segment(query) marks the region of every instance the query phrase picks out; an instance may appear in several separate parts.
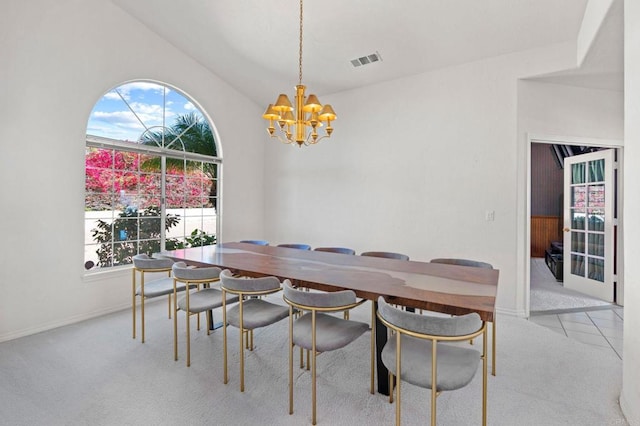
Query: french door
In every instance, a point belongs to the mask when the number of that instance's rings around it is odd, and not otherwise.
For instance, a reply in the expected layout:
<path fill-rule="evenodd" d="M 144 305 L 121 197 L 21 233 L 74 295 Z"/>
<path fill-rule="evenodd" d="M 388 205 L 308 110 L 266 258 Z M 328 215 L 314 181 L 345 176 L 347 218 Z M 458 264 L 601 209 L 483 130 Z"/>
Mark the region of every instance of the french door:
<path fill-rule="evenodd" d="M 569 288 L 610 302 L 614 302 L 614 271 L 615 193 L 614 178 L 615 160 L 613 148 L 591 153 L 569 157 L 564 160 L 564 243 L 563 265 L 564 286 Z"/>

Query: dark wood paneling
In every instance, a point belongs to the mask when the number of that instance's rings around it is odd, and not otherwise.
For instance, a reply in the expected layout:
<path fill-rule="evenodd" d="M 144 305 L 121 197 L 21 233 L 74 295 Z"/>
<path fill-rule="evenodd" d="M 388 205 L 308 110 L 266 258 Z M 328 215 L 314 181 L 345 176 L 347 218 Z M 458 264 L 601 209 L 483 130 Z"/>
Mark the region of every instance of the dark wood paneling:
<path fill-rule="evenodd" d="M 561 224 L 562 218 L 557 216 L 531 216 L 531 257 L 544 257 L 545 253 L 545 250 L 549 248 L 551 241 L 562 241 Z"/>

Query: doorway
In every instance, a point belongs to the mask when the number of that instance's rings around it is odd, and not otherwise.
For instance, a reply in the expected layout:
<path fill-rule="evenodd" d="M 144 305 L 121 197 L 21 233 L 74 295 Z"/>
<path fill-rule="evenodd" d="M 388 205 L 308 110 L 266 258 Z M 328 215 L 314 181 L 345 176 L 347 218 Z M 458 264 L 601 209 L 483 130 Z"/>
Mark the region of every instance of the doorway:
<path fill-rule="evenodd" d="M 614 148 L 616 164 L 622 165 L 620 144 L 613 141 L 607 141 L 566 137 L 529 137 L 528 204 L 528 217 L 529 231 L 527 240 L 528 266 L 525 278 L 527 282 L 527 314 L 537 314 L 548 311 L 552 312 L 591 309 L 602 309 L 611 306 L 610 302 L 566 288 L 563 275 L 566 270 L 563 251 L 564 183 L 564 158 Z M 619 263 L 620 256 L 616 256 L 613 261 L 615 270 L 615 294 L 614 302 L 623 306 L 623 283 L 617 278 L 622 276 Z M 621 192 L 621 174 L 618 168 L 615 178 L 615 192 Z M 614 243 L 616 253 L 621 254 L 622 242 L 617 238 Z M 618 231 L 622 225 L 619 217 L 615 224 Z M 615 196 L 616 207 L 620 204 L 620 200 Z M 616 208 L 616 215 L 623 210 Z"/>

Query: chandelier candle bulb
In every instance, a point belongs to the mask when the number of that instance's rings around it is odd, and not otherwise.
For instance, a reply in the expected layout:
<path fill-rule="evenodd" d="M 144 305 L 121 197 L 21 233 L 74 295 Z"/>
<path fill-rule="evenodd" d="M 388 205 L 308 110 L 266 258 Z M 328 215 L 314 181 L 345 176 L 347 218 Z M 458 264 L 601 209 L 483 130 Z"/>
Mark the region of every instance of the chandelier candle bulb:
<path fill-rule="evenodd" d="M 299 60 L 299 81 L 295 88 L 296 90 L 294 107 L 286 94 L 280 94 L 274 104 L 270 103 L 262 117 L 270 122 L 267 131 L 271 137 L 276 137 L 282 142 L 288 144 L 295 142 L 298 146 L 315 144 L 324 138 L 331 137 L 332 132 L 331 121 L 338 118 L 330 104 L 322 105 L 315 94 L 304 95 L 306 87 L 302 84 L 302 57 L 303 35 L 303 0 L 300 1 Z M 323 127 L 322 122 L 327 122 L 324 136 L 319 136 L 317 129 Z M 279 132 L 275 129 L 274 120 L 279 124 Z M 292 125 L 295 129 L 295 138 L 293 138 Z"/>

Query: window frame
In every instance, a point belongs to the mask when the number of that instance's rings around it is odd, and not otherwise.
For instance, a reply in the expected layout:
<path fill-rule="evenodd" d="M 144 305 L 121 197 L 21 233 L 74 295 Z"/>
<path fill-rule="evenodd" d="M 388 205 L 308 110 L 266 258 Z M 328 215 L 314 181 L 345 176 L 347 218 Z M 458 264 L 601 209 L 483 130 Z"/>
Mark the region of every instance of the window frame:
<path fill-rule="evenodd" d="M 221 241 L 222 219 L 222 177 L 223 173 L 221 149 L 217 130 L 208 116 L 196 102 L 182 91 L 164 83 L 146 80 L 134 80 L 125 82 L 112 88 L 96 101 L 96 105 L 102 100 L 107 93 L 115 91 L 128 84 L 141 82 L 156 84 L 166 92 L 167 89 L 174 91 L 195 106 L 199 114 L 207 123 L 211 132 L 215 146 L 215 156 L 185 151 L 184 145 L 178 142 L 182 146 L 181 150 L 158 146 L 141 144 L 140 142 L 109 138 L 109 137 L 86 134 L 85 149 L 85 161 L 87 148 L 101 149 L 155 156 L 161 159 L 162 166 L 160 172 L 162 183 L 162 187 L 160 207 L 161 224 L 160 250 L 165 250 L 166 237 L 168 232 L 164 226 L 167 215 L 167 203 L 165 189 L 165 184 L 167 176 L 166 159 L 173 159 L 182 161 L 185 166 L 187 162 L 198 162 L 202 164 L 212 164 L 216 166 L 214 182 L 216 186 L 215 201 L 215 228 L 216 244 Z M 96 276 L 111 272 L 116 272 L 129 269 L 132 264 L 99 267 L 95 265 L 91 268 L 87 269 L 85 264 L 84 277 Z M 92 245 L 86 238 L 87 220 L 86 213 L 83 217 L 83 226 L 85 233 L 83 244 L 83 263 L 92 260 L 86 256 L 87 247 Z M 166 99 L 163 95 L 162 127 L 165 128 L 166 110 Z M 186 225 L 187 214 L 181 215 L 182 226 Z M 179 239 L 183 239 L 189 236 L 185 228 L 184 235 Z M 200 217 L 203 222 L 207 217 L 203 212 Z M 83 179 L 87 179 L 86 166 Z M 117 211 L 113 205 L 110 212 Z M 139 139 L 148 129 L 140 133 Z M 88 193 L 85 187 L 85 200 Z M 114 236 L 112 236 L 111 245 L 115 240 Z M 123 97 L 123 102 L 128 103 Z"/>

